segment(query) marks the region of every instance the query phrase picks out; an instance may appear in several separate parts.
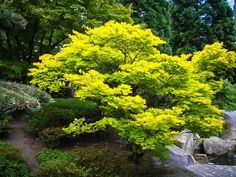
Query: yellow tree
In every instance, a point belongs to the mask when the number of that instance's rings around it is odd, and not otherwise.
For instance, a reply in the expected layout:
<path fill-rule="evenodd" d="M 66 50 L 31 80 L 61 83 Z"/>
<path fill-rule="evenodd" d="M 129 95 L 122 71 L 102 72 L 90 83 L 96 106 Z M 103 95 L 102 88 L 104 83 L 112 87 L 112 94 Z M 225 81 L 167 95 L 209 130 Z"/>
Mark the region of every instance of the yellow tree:
<path fill-rule="evenodd" d="M 202 68 L 201 61 L 206 60 L 206 54 L 210 60 L 215 60 L 209 63 L 210 67 L 217 67 L 219 63 L 223 59 L 231 63 L 233 57 L 236 53 L 226 51 L 217 43 L 207 47 L 203 51 L 193 54 L 193 61 L 189 60 L 190 55 L 174 56 L 162 54 L 157 50 L 158 46 L 165 43 L 161 39 L 153 35 L 150 30 L 144 29 L 140 26 L 110 21 L 103 26 L 98 28 L 90 29 L 84 34 L 76 32 L 70 36 L 72 42 L 65 45 L 61 52 L 54 55 L 42 55 L 40 63 L 35 63 L 29 74 L 33 78 L 32 83 L 42 88 L 57 92 L 63 87 L 72 86 L 76 89 L 76 97 L 85 100 L 95 101 L 100 107 L 103 119 L 88 124 L 84 118 L 78 118 L 68 127 L 64 129 L 67 133 L 78 135 L 77 134 L 93 132 L 103 130 L 108 126 L 115 128 L 118 134 L 129 143 L 132 151 L 139 156 L 146 151 L 151 151 L 160 157 L 166 157 L 166 145 L 171 145 L 174 141 L 172 134 L 176 133 L 186 128 L 206 136 L 220 133 L 223 128 L 223 121 L 220 119 L 222 112 L 216 107 L 212 103 L 215 93 L 221 89 L 222 85 L 220 81 L 213 80 L 215 73 L 210 70 L 211 74 L 211 78 L 205 73 L 209 70 Z M 225 51 L 218 55 L 211 55 L 211 50 L 214 51 L 217 45 L 217 51 Z M 235 65 L 231 64 L 224 67 L 232 68 Z"/>

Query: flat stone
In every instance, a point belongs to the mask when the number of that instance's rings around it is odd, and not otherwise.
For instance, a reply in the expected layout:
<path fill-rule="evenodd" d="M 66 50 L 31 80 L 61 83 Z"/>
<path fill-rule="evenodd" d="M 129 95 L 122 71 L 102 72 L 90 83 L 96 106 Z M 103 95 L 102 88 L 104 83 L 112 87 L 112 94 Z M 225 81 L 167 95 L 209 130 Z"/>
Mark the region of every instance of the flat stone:
<path fill-rule="evenodd" d="M 210 165 L 198 164 L 194 164 L 196 165 L 192 165 L 185 168 L 198 176 L 199 177 L 236 177 L 236 166 L 232 166 L 218 165 Z"/>

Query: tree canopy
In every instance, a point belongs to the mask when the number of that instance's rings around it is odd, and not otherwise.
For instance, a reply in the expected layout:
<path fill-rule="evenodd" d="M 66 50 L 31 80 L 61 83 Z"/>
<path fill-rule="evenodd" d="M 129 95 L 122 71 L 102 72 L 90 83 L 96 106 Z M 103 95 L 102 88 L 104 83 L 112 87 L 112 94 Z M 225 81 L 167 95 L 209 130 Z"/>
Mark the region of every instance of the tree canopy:
<path fill-rule="evenodd" d="M 215 135 L 221 132 L 223 128 L 223 123 L 220 118 L 222 113 L 212 102 L 217 92 L 221 91 L 223 83 L 217 76 L 219 74 L 223 75 L 226 70 L 235 67 L 235 53 L 225 50 L 222 43 L 216 43 L 206 46 L 203 51 L 196 52 L 191 55 L 172 56 L 162 53 L 156 48 L 165 42 L 158 37 L 154 36 L 150 29 L 144 29 L 139 25 L 134 25 L 111 21 L 102 26 L 94 29 L 88 28 L 84 34 L 75 31 L 70 37 L 71 42 L 63 47 L 61 51 L 54 55 L 46 54 L 40 57 L 41 62 L 35 63 L 29 74 L 32 78 L 31 83 L 37 85 L 41 88 L 56 92 L 65 87 L 75 87 L 77 97 L 83 100 L 88 100 L 96 102 L 99 106 L 102 113 L 102 119 L 92 123 L 87 123 L 84 118 L 77 118 L 65 131 L 72 134 L 80 134 L 86 132 L 93 132 L 104 129 L 108 126 L 115 128 L 120 136 L 128 141 L 136 151 L 141 152 L 150 150 L 160 157 L 165 157 L 166 145 L 171 145 L 174 141 L 172 135 L 186 128 L 205 136 Z"/>

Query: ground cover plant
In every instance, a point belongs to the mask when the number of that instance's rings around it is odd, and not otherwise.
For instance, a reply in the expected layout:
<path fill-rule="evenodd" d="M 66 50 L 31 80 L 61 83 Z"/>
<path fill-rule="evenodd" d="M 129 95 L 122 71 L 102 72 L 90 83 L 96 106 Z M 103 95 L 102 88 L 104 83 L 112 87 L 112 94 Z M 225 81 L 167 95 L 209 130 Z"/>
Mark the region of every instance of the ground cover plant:
<path fill-rule="evenodd" d="M 5 177 L 5 176 L 12 177 L 33 177 L 32 173 L 30 171 L 20 155 L 20 152 L 11 145 L 3 141 L 0 141 L 0 176 Z"/>
<path fill-rule="evenodd" d="M 146 154 L 139 166 L 138 170 L 134 163 L 130 159 L 126 158 L 132 154 L 123 145 L 114 143 L 97 143 L 84 146 L 80 146 L 73 148 L 69 150 L 60 150 L 44 149 L 40 151 L 37 157 L 40 167 L 41 171 L 41 175 L 56 177 L 59 176 L 71 176 L 86 177 L 84 176 L 93 177 L 132 177 L 136 175 L 146 177 L 156 176 L 160 173 L 153 168 L 152 162 L 150 154 Z M 169 169 L 170 173 L 171 175 L 171 169 Z"/>
<path fill-rule="evenodd" d="M 223 128 L 223 122 L 220 118 L 223 113 L 211 101 L 222 88 L 223 83 L 219 78 L 227 69 L 231 69 L 235 67 L 235 53 L 228 51 L 222 47 L 223 43 L 215 43 L 211 45 L 207 45 L 203 50 L 190 55 L 172 56 L 160 53 L 157 47 L 165 42 L 152 34 L 151 30 L 143 29 L 141 26 L 111 21 L 98 28 L 90 29 L 84 34 L 76 32 L 70 36 L 72 42 L 65 45 L 61 52 L 54 55 L 46 54 L 40 58 L 41 62 L 35 63 L 29 74 L 32 78 L 31 83 L 37 85 L 43 89 L 48 89 L 54 92 L 58 92 L 61 88 L 72 87 L 76 90 L 76 98 L 96 102 L 100 109 L 102 117 L 100 120 L 90 123 L 86 122 L 85 118 L 79 117 L 68 127 L 64 129 L 67 133 L 76 135 L 86 133 L 90 133 L 105 129 L 108 125 L 116 129 L 117 133 L 130 144 L 130 148 L 137 156 L 142 156 L 144 151 L 152 151 L 156 155 L 163 158 L 166 158 L 166 145 L 172 145 L 174 141 L 172 135 L 186 128 L 205 136 L 220 134 Z"/>

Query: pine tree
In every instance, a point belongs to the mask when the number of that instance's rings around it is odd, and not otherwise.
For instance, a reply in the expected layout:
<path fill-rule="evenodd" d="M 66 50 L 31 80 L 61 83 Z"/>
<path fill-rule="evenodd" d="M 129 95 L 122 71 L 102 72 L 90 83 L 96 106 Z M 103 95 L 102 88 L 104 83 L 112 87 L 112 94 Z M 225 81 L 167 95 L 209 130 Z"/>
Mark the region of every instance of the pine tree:
<path fill-rule="evenodd" d="M 117 1 L 125 5 L 129 6 L 131 5 L 133 12 L 132 17 L 135 23 L 145 23 L 149 29 L 150 28 L 151 28 L 154 34 L 160 37 L 164 40 L 166 41 L 166 45 L 165 45 L 161 47 L 161 51 L 168 53 L 172 53 L 171 52 L 170 42 L 172 37 L 171 26 L 170 3 L 166 0 L 121 0 Z"/>
<path fill-rule="evenodd" d="M 174 52 L 178 54 L 185 53 L 190 53 L 194 51 L 199 50 L 203 48 L 201 37 L 202 37 L 200 29 L 201 27 L 201 22 L 199 16 L 200 16 L 199 5 L 199 1 L 193 0 L 173 0 L 172 9 L 172 18 L 173 36 L 172 47 Z"/>
<path fill-rule="evenodd" d="M 207 44 L 211 44 L 217 41 L 224 42 L 224 47 L 230 50 L 235 50 L 236 48 L 235 46 L 236 34 L 235 22 L 233 18 L 233 13 L 229 6 L 228 2 L 225 0 L 174 0 L 172 2 L 172 19 L 173 36 L 172 47 L 174 52 L 178 54 L 185 53 L 190 53 L 194 51 L 201 50 Z"/>
<path fill-rule="evenodd" d="M 227 0 L 208 0 L 205 2 L 207 7 L 205 13 L 207 18 L 209 19 L 206 24 L 207 25 L 209 30 L 207 31 L 206 35 L 206 39 L 207 43 L 212 43 L 216 41 L 220 41 L 224 43 L 224 47 L 230 50 L 236 50 L 236 30 L 235 21 L 233 18 L 233 12 L 228 3 Z"/>

